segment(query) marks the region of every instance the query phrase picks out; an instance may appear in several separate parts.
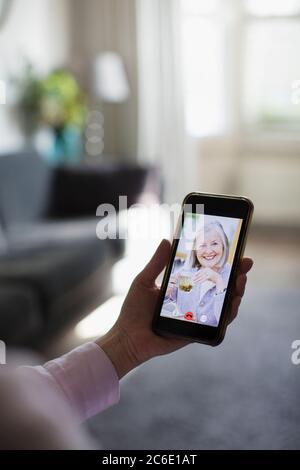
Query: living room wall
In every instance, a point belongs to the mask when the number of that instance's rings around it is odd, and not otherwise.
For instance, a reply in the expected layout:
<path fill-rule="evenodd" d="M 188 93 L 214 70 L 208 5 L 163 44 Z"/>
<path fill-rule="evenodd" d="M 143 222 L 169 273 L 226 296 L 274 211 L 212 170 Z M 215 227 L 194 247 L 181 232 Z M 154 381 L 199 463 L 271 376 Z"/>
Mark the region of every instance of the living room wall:
<path fill-rule="evenodd" d="M 90 110 L 99 109 L 103 112 L 105 120 L 104 128 L 105 134 L 105 154 L 121 156 L 126 159 L 135 159 L 137 154 L 137 77 L 135 0 L 53 0 L 11 0 L 12 2 L 8 19 L 0 31 L 0 79 L 8 83 L 11 76 L 18 74 L 23 63 L 22 58 L 28 59 L 42 72 L 61 65 L 68 65 L 77 74 L 88 96 Z M 95 60 L 102 51 L 113 51 L 120 55 L 124 62 L 131 92 L 128 101 L 116 105 L 100 103 L 94 92 L 94 70 Z M 22 135 L 11 113 L 13 98 L 9 85 L 7 88 L 7 105 L 0 105 L 0 126 L 1 130 L 0 153 L 17 150 L 22 147 L 23 142 Z"/>
<path fill-rule="evenodd" d="M 11 6 L 7 20 L 0 30 L 0 79 L 6 83 L 7 104 L 0 105 L 0 126 L 1 130 L 0 149 L 0 154 L 6 151 L 13 151 L 19 149 L 23 143 L 22 134 L 11 113 L 10 107 L 13 101 L 13 95 L 9 83 L 10 77 L 15 76 L 20 70 L 24 62 L 23 58 L 29 60 L 42 71 L 46 71 L 52 68 L 63 64 L 68 60 L 70 44 L 69 39 L 69 14 L 70 0 L 11 0 Z"/>

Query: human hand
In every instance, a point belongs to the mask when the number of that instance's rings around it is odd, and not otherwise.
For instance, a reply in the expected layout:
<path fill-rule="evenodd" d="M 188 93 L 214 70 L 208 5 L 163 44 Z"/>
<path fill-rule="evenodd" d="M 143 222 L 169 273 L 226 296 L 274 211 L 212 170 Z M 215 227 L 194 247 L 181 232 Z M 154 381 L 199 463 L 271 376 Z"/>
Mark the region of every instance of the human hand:
<path fill-rule="evenodd" d="M 177 288 L 178 282 L 178 275 L 171 275 L 170 278 L 166 292 L 166 295 L 170 297 L 174 292 L 175 290 L 175 293 Z"/>
<path fill-rule="evenodd" d="M 152 323 L 155 307 L 159 297 L 160 290 L 155 283 L 157 277 L 166 266 L 171 254 L 171 246 L 167 240 L 163 240 L 150 261 L 133 282 L 123 304 L 119 318 L 110 331 L 103 337 L 97 340 L 97 344 L 104 350 L 113 363 L 120 378 L 132 369 L 153 357 L 170 353 L 192 342 L 186 339 L 170 338 L 159 336 L 152 331 Z M 246 274 L 251 268 L 253 263 L 251 259 L 245 257 L 240 263 L 234 290 L 228 324 L 237 316 L 238 310 L 246 285 Z"/>
<path fill-rule="evenodd" d="M 206 281 L 210 281 L 216 284 L 219 280 L 221 276 L 215 271 L 213 269 L 209 268 L 200 268 L 194 276 L 192 280 L 196 283 L 202 283 Z"/>

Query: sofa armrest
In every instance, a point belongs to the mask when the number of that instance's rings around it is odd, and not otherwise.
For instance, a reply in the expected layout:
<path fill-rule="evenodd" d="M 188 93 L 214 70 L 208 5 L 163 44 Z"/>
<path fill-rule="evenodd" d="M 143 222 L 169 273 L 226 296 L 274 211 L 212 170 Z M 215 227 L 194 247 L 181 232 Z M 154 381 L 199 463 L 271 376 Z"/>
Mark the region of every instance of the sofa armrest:
<path fill-rule="evenodd" d="M 97 207 L 101 204 L 105 203 L 112 204 L 117 210 L 119 206 L 119 196 L 127 196 L 128 200 L 128 207 L 133 204 L 139 202 L 146 193 L 158 201 L 161 199 L 161 194 L 162 188 L 160 174 L 158 169 L 154 167 L 146 167 L 135 165 L 110 163 L 110 164 L 93 165 L 67 166 L 60 167 L 55 170 L 52 187 L 51 196 L 51 201 L 49 209 L 49 216 L 58 218 L 91 216 L 95 216 Z"/>

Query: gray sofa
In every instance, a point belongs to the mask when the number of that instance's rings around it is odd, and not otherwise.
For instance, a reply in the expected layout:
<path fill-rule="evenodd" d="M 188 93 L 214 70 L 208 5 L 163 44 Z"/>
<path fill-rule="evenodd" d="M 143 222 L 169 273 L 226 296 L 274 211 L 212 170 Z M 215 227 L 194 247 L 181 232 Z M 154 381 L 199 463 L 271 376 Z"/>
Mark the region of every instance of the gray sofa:
<path fill-rule="evenodd" d="M 72 322 L 84 316 L 111 295 L 111 267 L 123 255 L 124 241 L 117 239 L 98 240 L 96 236 L 96 226 L 100 219 L 95 216 L 97 206 L 102 203 L 110 203 L 118 206 L 118 195 L 127 195 L 129 204 L 137 202 L 144 191 L 151 192 L 160 198 L 160 182 L 157 170 L 134 165 L 118 164 L 69 166 L 52 168 L 45 164 L 38 155 L 15 154 L 0 157 L 0 338 L 10 344 L 20 344 L 37 348 L 53 335 Z"/>

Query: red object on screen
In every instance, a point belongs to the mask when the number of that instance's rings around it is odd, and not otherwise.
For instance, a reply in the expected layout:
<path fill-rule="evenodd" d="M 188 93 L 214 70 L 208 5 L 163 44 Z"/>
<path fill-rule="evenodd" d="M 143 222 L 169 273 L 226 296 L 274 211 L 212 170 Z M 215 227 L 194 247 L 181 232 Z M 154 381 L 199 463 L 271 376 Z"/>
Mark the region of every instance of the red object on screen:
<path fill-rule="evenodd" d="M 193 318 L 193 313 L 189 311 L 187 312 L 186 312 L 184 316 L 186 320 L 192 320 Z"/>

